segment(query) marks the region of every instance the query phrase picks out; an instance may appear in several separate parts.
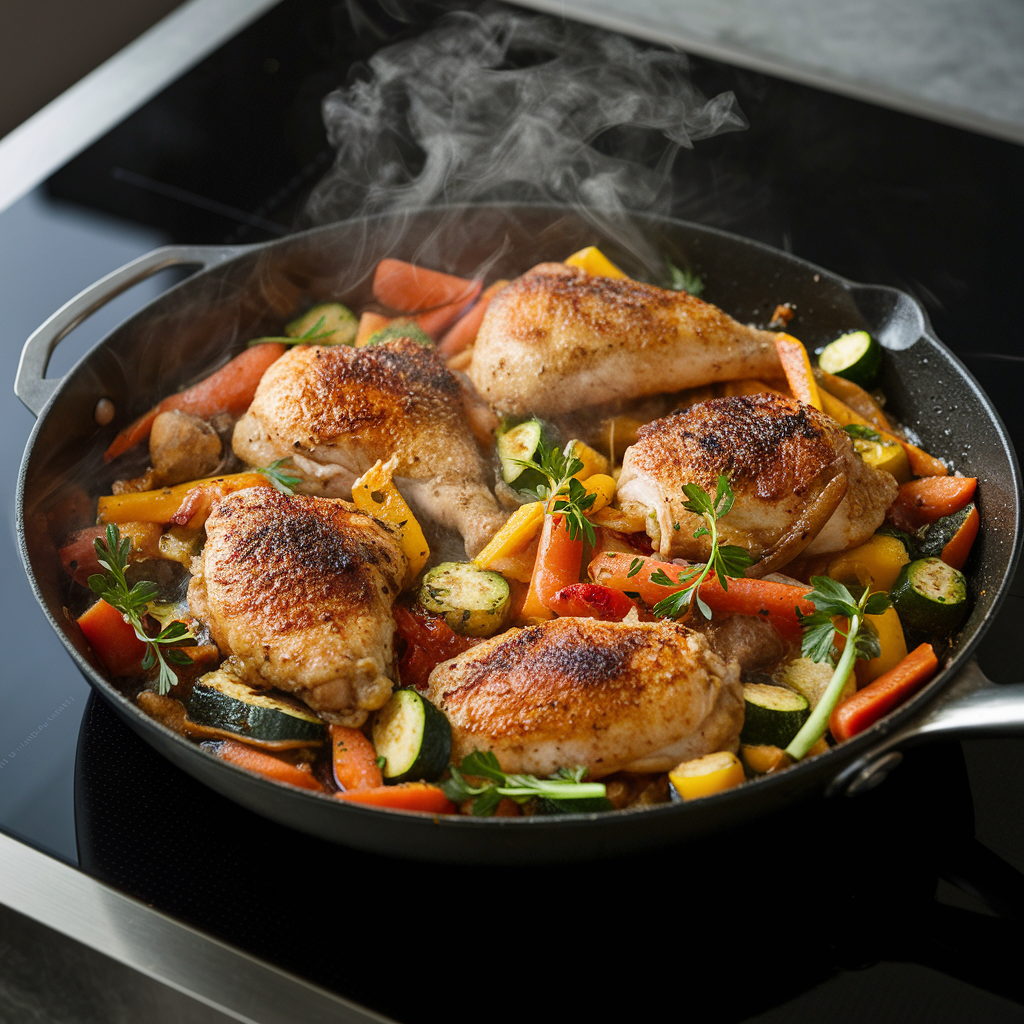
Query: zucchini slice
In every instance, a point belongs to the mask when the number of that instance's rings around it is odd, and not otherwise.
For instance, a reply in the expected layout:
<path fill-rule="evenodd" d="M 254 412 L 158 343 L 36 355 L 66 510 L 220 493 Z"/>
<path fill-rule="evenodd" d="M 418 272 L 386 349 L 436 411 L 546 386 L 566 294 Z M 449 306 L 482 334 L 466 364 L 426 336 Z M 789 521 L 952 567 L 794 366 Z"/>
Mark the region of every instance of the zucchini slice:
<path fill-rule="evenodd" d="M 510 604 L 510 589 L 505 579 L 497 572 L 481 569 L 472 563 L 445 562 L 426 572 L 419 590 L 418 601 L 427 611 L 442 615 L 452 630 L 464 636 L 488 637 L 499 631 L 504 623 Z"/>
<path fill-rule="evenodd" d="M 944 633 L 955 629 L 966 615 L 968 608 L 966 579 L 962 573 L 934 556 L 912 562 L 903 568 L 890 594 L 892 602 L 903 624 L 926 633 Z"/>
<path fill-rule="evenodd" d="M 217 669 L 196 681 L 186 707 L 189 719 L 197 724 L 222 730 L 256 742 L 300 745 L 317 744 L 325 741 L 327 729 L 323 721 L 310 711 L 284 695 L 275 695 L 251 686 L 224 669 Z"/>
<path fill-rule="evenodd" d="M 394 321 L 372 334 L 366 343 L 366 348 L 402 338 L 407 338 L 424 347 L 433 347 L 433 341 L 415 320 L 402 320 Z"/>
<path fill-rule="evenodd" d="M 376 714 L 372 728 L 373 743 L 378 756 L 384 758 L 382 773 L 385 784 L 396 784 L 408 781 L 434 781 L 448 768 L 451 751 L 451 728 L 445 715 L 413 689 L 397 690 L 385 706 Z"/>
<path fill-rule="evenodd" d="M 851 381 L 866 389 L 873 387 L 877 379 L 881 366 L 881 349 L 877 341 L 866 331 L 857 331 L 844 335 L 827 345 L 819 357 L 819 365 L 821 369 Z"/>
<path fill-rule="evenodd" d="M 299 338 L 307 334 L 311 335 L 310 340 L 322 345 L 353 345 L 358 329 L 358 319 L 351 310 L 339 303 L 325 303 L 313 307 L 304 314 L 286 326 L 285 333 L 290 337 Z"/>
<path fill-rule="evenodd" d="M 807 657 L 798 657 L 788 663 L 775 673 L 775 680 L 798 693 L 807 699 L 811 710 L 815 709 L 820 701 L 834 673 L 834 665 L 827 659 L 819 664 Z M 840 703 L 856 693 L 856 680 L 852 672 L 840 695 Z"/>
<path fill-rule="evenodd" d="M 743 686 L 745 706 L 745 719 L 740 741 L 746 745 L 772 745 L 785 749 L 810 715 L 810 708 L 808 699 L 801 694 L 787 688 L 758 683 L 748 683 Z"/>
<path fill-rule="evenodd" d="M 958 512 L 941 518 L 935 522 L 924 527 L 918 533 L 918 553 L 921 558 L 932 557 L 941 559 L 957 569 L 961 569 L 963 563 L 959 558 L 953 560 L 946 550 L 965 526 L 969 528 L 976 513 L 973 501 Z M 967 540 L 966 551 L 969 552 L 972 536 Z M 975 536 L 977 531 L 977 525 L 973 523 Z"/>
<path fill-rule="evenodd" d="M 520 461 L 533 461 L 543 436 L 543 426 L 540 420 L 533 418 L 516 425 L 500 429 L 497 438 L 497 451 L 501 464 L 502 476 L 505 483 L 511 486 L 526 487 L 534 487 L 544 479 L 538 470 L 532 470 L 521 465 Z"/>

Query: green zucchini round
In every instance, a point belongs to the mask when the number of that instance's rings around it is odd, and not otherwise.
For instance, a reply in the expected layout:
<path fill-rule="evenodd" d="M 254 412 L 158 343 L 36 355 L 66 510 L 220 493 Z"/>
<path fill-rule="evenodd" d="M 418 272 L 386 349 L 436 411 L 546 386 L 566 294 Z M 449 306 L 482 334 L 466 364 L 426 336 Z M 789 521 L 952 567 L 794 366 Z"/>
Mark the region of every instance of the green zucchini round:
<path fill-rule="evenodd" d="M 448 768 L 451 752 L 451 729 L 447 717 L 413 689 L 397 690 L 385 706 L 376 713 L 372 728 L 372 738 L 377 755 L 384 758 L 382 773 L 385 784 L 396 784 L 409 781 L 434 781 Z"/>
<path fill-rule="evenodd" d="M 918 531 L 918 544 L 919 556 L 923 558 L 930 557 L 941 558 L 946 547 L 954 538 L 974 510 L 975 504 L 970 502 L 967 506 L 955 513 L 941 518 L 935 522 L 924 527 Z"/>
<path fill-rule="evenodd" d="M 904 625 L 926 633 L 941 634 L 955 629 L 967 614 L 968 604 L 966 579 L 962 573 L 934 556 L 917 560 L 903 567 L 890 593 L 892 603 Z"/>
<path fill-rule="evenodd" d="M 358 319 L 351 310 L 339 303 L 325 303 L 314 306 L 304 314 L 286 326 L 285 331 L 288 336 L 298 338 L 311 333 L 310 342 L 322 345 L 353 345 L 358 329 Z"/>
<path fill-rule="evenodd" d="M 539 470 L 531 470 L 520 463 L 533 461 L 543 436 L 543 426 L 540 420 L 533 418 L 508 428 L 500 430 L 496 442 L 497 451 L 501 462 L 502 475 L 506 484 L 532 487 L 536 485 L 535 477 L 540 478 Z M 529 474 L 526 479 L 520 480 L 524 473 Z"/>
<path fill-rule="evenodd" d="M 471 563 L 446 562 L 440 564 L 425 574 L 418 593 L 418 601 L 427 611 L 442 615 L 452 630 L 464 636 L 488 637 L 496 633 L 503 626 L 510 604 L 510 591 L 507 581 L 499 573 L 479 568 Z"/>
<path fill-rule="evenodd" d="M 819 367 L 825 371 L 849 380 L 867 389 L 873 387 L 877 380 L 882 363 L 881 348 L 877 341 L 866 331 L 856 331 L 842 336 L 825 347 L 819 358 Z"/>
<path fill-rule="evenodd" d="M 785 748 L 797 734 L 810 715 L 809 701 L 803 695 L 787 688 L 759 683 L 749 683 L 743 685 L 745 708 L 745 716 L 741 739 L 742 744 L 757 745 L 769 745 Z"/>

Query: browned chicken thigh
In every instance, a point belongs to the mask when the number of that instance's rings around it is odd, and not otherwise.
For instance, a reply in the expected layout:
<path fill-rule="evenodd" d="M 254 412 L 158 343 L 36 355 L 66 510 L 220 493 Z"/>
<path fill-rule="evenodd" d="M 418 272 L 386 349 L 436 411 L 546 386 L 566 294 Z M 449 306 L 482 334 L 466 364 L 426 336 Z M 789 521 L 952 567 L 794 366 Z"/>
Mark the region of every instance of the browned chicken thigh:
<path fill-rule="evenodd" d="M 692 536 L 704 520 L 684 508 L 683 484 L 694 483 L 714 495 L 719 474 L 728 478 L 736 499 L 731 510 L 718 523 L 720 542 L 745 547 L 758 562 L 747 573 L 759 577 L 789 562 L 802 551 L 817 553 L 842 550 L 867 540 L 880 525 L 898 490 L 892 476 L 866 465 L 854 450 L 850 438 L 833 419 L 809 406 L 779 394 L 771 393 L 711 400 L 649 424 L 640 430 L 637 443 L 625 452 L 617 495 L 622 509 L 647 516 L 648 532 L 661 556 L 705 561 L 710 553 L 710 536 Z"/>
<path fill-rule="evenodd" d="M 453 734 L 452 756 L 457 761 L 476 749 L 494 752 L 504 771 L 548 775 L 561 766 L 586 765 L 594 779 L 621 769 L 644 772 L 666 771 L 684 760 L 719 750 L 736 750 L 743 719 L 743 699 L 737 662 L 727 663 L 712 652 L 703 636 L 676 622 L 608 622 L 579 618 L 560 618 L 539 625 L 507 631 L 438 666 L 430 676 L 428 697 L 449 716 Z"/>
<path fill-rule="evenodd" d="M 363 725 L 370 711 L 383 706 L 392 692 L 394 673 L 392 606 L 406 573 L 406 560 L 398 543 L 380 523 L 343 501 L 303 496 L 287 497 L 266 487 L 239 491 L 217 502 L 206 525 L 207 542 L 187 596 L 192 613 L 207 624 L 220 650 L 231 659 L 227 666 L 253 685 L 293 692 L 328 721 L 353 726 Z"/>
<path fill-rule="evenodd" d="M 714 306 L 692 296 L 630 280 L 594 276 L 562 264 L 541 264 L 510 284 L 491 301 L 478 334 L 468 374 L 479 393 L 496 408 L 508 413 L 550 416 L 585 407 L 741 378 L 782 376 L 773 334 L 744 326 Z"/>
<path fill-rule="evenodd" d="M 378 461 L 398 456 L 395 482 L 405 498 L 434 521 L 460 532 L 471 556 L 481 549 L 505 519 L 485 482 L 485 468 L 467 418 L 460 385 L 437 352 L 403 337 L 380 345 L 362 348 L 298 346 L 275 362 L 265 374 L 249 409 L 236 426 L 233 439 L 234 453 L 251 465 L 264 466 L 287 456 L 301 480 L 300 492 L 350 498 L 353 482 Z"/>

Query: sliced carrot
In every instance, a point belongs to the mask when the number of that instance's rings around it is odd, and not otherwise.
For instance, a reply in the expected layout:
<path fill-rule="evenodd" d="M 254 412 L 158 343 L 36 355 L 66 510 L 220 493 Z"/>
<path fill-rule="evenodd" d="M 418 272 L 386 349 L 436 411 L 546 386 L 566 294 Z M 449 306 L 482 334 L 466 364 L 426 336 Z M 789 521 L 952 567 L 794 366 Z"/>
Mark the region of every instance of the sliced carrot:
<path fill-rule="evenodd" d="M 358 729 L 337 725 L 331 725 L 330 730 L 333 752 L 333 771 L 335 780 L 342 790 L 347 791 L 380 787 L 383 783 L 382 772 L 377 763 L 375 750 L 370 740 Z"/>
<path fill-rule="evenodd" d="M 440 352 L 447 357 L 454 356 L 474 343 L 485 314 L 492 298 L 510 282 L 506 280 L 500 280 L 493 283 L 484 290 L 477 301 L 455 324 L 444 336 L 438 346 Z"/>
<path fill-rule="evenodd" d="M 436 342 L 443 335 L 459 320 L 477 297 L 482 286 L 482 282 L 478 280 L 471 283 L 475 286 L 468 296 L 456 301 L 416 315 L 415 320 L 428 336 Z"/>
<path fill-rule="evenodd" d="M 778 333 L 775 337 L 776 349 L 789 386 L 794 398 L 817 409 L 822 411 L 822 402 L 806 349 L 799 340 L 785 333 Z"/>
<path fill-rule="evenodd" d="M 931 645 L 925 642 L 909 654 L 892 669 L 836 707 L 830 718 L 829 728 L 836 740 L 841 742 L 867 729 L 895 707 L 907 699 L 933 677 L 938 668 L 938 660 Z"/>
<path fill-rule="evenodd" d="M 545 517 L 533 573 L 530 582 L 529 591 L 522 610 L 525 622 L 538 621 L 552 618 L 554 614 L 548 604 L 557 592 L 573 583 L 579 582 L 583 551 L 583 537 L 579 536 L 572 540 L 562 515 L 549 514 Z"/>
<path fill-rule="evenodd" d="M 608 621 L 620 621 L 637 606 L 620 590 L 591 583 L 574 583 L 557 592 L 549 602 L 549 606 L 558 616 L 580 617 Z"/>
<path fill-rule="evenodd" d="M 202 748 L 214 754 L 221 759 L 276 781 L 308 790 L 323 791 L 323 786 L 313 775 L 310 765 L 306 763 L 294 764 L 253 748 L 243 743 L 231 740 L 209 741 L 201 744 Z"/>
<path fill-rule="evenodd" d="M 457 808 L 444 794 L 440 788 L 426 783 L 415 782 L 396 785 L 346 791 L 335 794 L 338 799 L 393 810 L 440 814 L 454 814 Z"/>
<path fill-rule="evenodd" d="M 155 407 L 120 432 L 104 454 L 105 461 L 109 462 L 147 437 L 157 415 L 162 411 L 176 410 L 207 419 L 219 413 L 227 413 L 238 417 L 250 406 L 260 381 L 270 365 L 286 352 L 285 344 L 267 343 L 248 348 L 220 369 L 190 388 L 165 398 Z"/>
<path fill-rule="evenodd" d="M 923 477 L 944 476 L 949 473 L 948 467 L 942 462 L 925 451 L 906 441 L 896 438 L 904 448 L 908 456 L 912 473 L 916 476 Z"/>
<path fill-rule="evenodd" d="M 967 516 L 954 536 L 943 549 L 941 559 L 955 569 L 962 569 L 968 557 L 979 530 L 980 522 L 980 517 L 976 506 L 972 506 Z"/>
<path fill-rule="evenodd" d="M 479 292 L 480 282 L 431 270 L 398 260 L 387 258 L 378 263 L 373 282 L 373 293 L 375 298 L 385 306 L 403 313 L 418 313 L 461 301 L 467 301 Z"/>
<path fill-rule="evenodd" d="M 369 311 L 362 313 L 354 342 L 354 347 L 364 347 L 371 337 L 378 331 L 384 328 L 391 322 L 391 318 L 372 312 Z"/>
<path fill-rule="evenodd" d="M 634 552 L 605 551 L 597 555 L 591 560 L 588 570 L 591 579 L 597 584 L 613 588 L 624 592 L 637 594 L 651 608 L 659 601 L 683 588 L 676 583 L 666 584 L 653 582 L 651 577 L 666 574 L 672 582 L 688 570 L 686 566 L 663 561 L 655 557 L 647 556 Z"/>
<path fill-rule="evenodd" d="M 933 476 L 911 481 L 900 486 L 897 498 L 887 513 L 887 519 L 899 529 L 912 533 L 924 525 L 961 510 L 972 500 L 977 484 L 977 478 Z"/>
<path fill-rule="evenodd" d="M 820 391 L 826 391 L 855 412 L 876 429 L 890 431 L 890 425 L 880 406 L 868 392 L 857 384 L 816 367 L 813 372 Z"/>
<path fill-rule="evenodd" d="M 266 476 L 258 473 L 247 472 L 201 479 L 157 490 L 101 496 L 97 504 L 97 518 L 102 523 L 154 523 L 166 525 L 175 521 L 179 512 L 193 516 L 201 509 L 204 499 L 215 493 L 217 497 L 246 488 L 272 486 Z"/>
<path fill-rule="evenodd" d="M 103 600 L 99 600 L 78 618 L 77 622 L 93 650 L 113 677 L 133 675 L 142 671 L 142 660 L 146 651 L 146 644 L 137 637 L 134 628 L 126 622 L 122 613 Z"/>

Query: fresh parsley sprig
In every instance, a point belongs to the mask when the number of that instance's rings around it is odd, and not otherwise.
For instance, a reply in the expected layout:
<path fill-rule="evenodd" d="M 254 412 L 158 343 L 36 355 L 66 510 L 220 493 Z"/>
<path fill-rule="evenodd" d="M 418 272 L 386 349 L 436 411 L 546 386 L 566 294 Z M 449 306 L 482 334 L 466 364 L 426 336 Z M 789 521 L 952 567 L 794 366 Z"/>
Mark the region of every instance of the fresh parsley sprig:
<path fill-rule="evenodd" d="M 289 456 L 275 461 L 266 467 L 255 468 L 255 472 L 262 474 L 267 478 L 275 489 L 288 496 L 294 496 L 294 489 L 301 481 L 301 477 L 295 476 L 283 471 L 281 468 L 284 464 L 293 462 Z"/>
<path fill-rule="evenodd" d="M 334 332 L 330 330 L 322 330 L 326 323 L 326 316 L 322 316 L 306 331 L 297 337 L 287 336 L 266 336 L 251 340 L 247 344 L 247 348 L 262 344 L 271 343 L 279 343 L 287 345 L 296 345 L 313 344 L 326 338 L 330 338 Z"/>
<path fill-rule="evenodd" d="M 802 654 L 818 663 L 831 658 L 836 634 L 845 636 L 846 644 L 831 679 L 814 711 L 786 749 L 786 753 L 795 760 L 801 760 L 825 732 L 830 717 L 840 697 L 857 659 L 872 659 L 881 655 L 878 633 L 864 616 L 882 614 L 892 604 L 887 594 L 867 588 L 856 601 L 846 586 L 828 577 L 814 576 L 810 581 L 813 589 L 804 597 L 815 605 L 815 612 L 806 615 L 797 610 L 797 616 L 804 630 L 801 647 Z M 845 616 L 847 623 L 847 631 L 838 630 L 834 619 Z"/>
<path fill-rule="evenodd" d="M 683 485 L 683 490 L 689 500 L 684 503 L 684 508 L 702 517 L 704 524 L 692 534 L 695 539 L 704 536 L 711 536 L 711 552 L 705 565 L 680 573 L 674 582 L 666 572 L 660 569 L 651 574 L 651 582 L 664 586 L 682 586 L 686 588 L 659 601 L 653 608 L 655 615 L 668 618 L 677 618 L 690 608 L 694 599 L 703 617 L 710 619 L 712 615 L 711 609 L 699 595 L 699 587 L 713 569 L 724 590 L 728 589 L 728 578 L 741 578 L 754 561 L 748 551 L 740 546 L 720 544 L 717 524 L 733 507 L 735 496 L 725 475 L 719 475 L 714 499 L 698 485 L 693 483 Z"/>
<path fill-rule="evenodd" d="M 606 786 L 601 783 L 587 783 L 583 781 L 588 773 L 587 767 L 560 768 L 550 779 L 540 779 L 533 775 L 504 773 L 494 752 L 475 750 L 463 759 L 460 766 L 449 765 L 450 778 L 441 784 L 447 798 L 458 805 L 470 799 L 472 816 L 492 816 L 502 798 L 507 797 L 521 804 L 535 798 L 557 801 L 606 798 Z M 466 779 L 467 775 L 484 779 L 479 785 L 473 785 Z"/>
<path fill-rule="evenodd" d="M 541 440 L 535 452 L 535 460 L 514 460 L 522 467 L 540 472 L 547 479 L 547 484 L 540 484 L 534 489 L 524 489 L 523 493 L 535 500 L 549 502 L 549 512 L 564 515 L 570 539 L 575 540 L 582 535 L 593 545 L 597 539 L 594 528 L 584 514 L 594 503 L 596 495 L 588 492 L 576 476 L 584 467 L 584 463 L 572 453 L 570 445 L 563 451 L 553 446 L 549 447 Z"/>
<path fill-rule="evenodd" d="M 92 574 L 88 580 L 90 589 L 120 612 L 147 648 L 142 664 L 144 671 L 158 665 L 157 694 L 167 694 L 178 680 L 167 662 L 179 665 L 191 665 L 191 659 L 177 648 L 196 645 L 196 638 L 181 621 L 170 622 L 154 637 L 146 635 L 141 620 L 158 594 L 156 584 L 142 580 L 129 588 L 125 573 L 132 545 L 131 537 L 121 538 L 116 524 L 107 524 L 106 539 L 96 538 L 94 545 L 99 563 L 107 571 L 103 574 Z"/>

